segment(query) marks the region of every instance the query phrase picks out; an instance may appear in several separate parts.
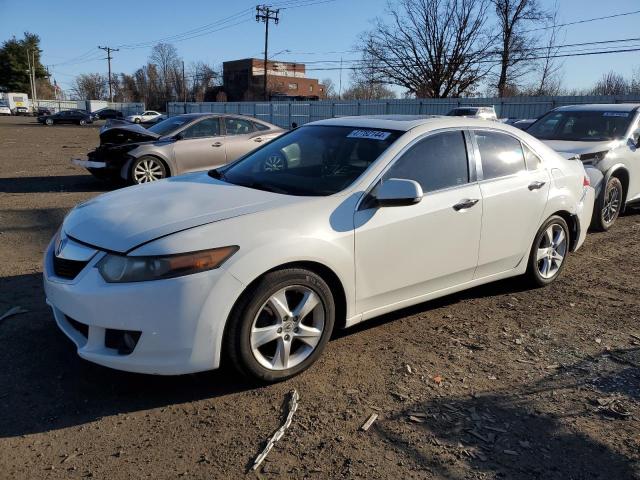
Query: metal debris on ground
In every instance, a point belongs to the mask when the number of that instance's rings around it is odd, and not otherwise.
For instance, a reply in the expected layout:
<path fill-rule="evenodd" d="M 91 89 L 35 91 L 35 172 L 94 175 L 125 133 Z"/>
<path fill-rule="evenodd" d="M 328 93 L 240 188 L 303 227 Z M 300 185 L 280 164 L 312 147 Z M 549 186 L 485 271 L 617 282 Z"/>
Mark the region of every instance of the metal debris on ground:
<path fill-rule="evenodd" d="M 291 397 L 289 403 L 289 411 L 286 419 L 282 426 L 276 431 L 268 441 L 265 447 L 255 460 L 251 470 L 256 470 L 264 460 L 276 442 L 282 438 L 286 430 L 290 426 L 294 414 L 298 407 L 299 396 L 297 390 L 294 389 L 291 393 Z"/>
<path fill-rule="evenodd" d="M 29 311 L 19 306 L 17 306 L 10 309 L 1 316 L 0 317 L 0 321 L 2 321 L 7 318 L 14 315 L 23 314 L 28 312 Z"/>
<path fill-rule="evenodd" d="M 378 413 L 372 413 L 361 427 L 361 430 L 366 432 L 368 430 L 378 417 Z"/>

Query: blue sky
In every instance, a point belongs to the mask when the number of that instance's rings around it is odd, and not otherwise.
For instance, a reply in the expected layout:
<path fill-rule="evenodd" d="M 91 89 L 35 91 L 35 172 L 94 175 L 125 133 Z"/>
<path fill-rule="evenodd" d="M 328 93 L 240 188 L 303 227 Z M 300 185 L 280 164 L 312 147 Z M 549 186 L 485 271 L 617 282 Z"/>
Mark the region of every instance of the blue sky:
<path fill-rule="evenodd" d="M 186 63 L 199 60 L 218 65 L 222 61 L 262 55 L 265 25 L 256 23 L 251 9 L 256 6 L 256 0 L 171 0 L 106 1 L 36 0 L 0 0 L 0 40 L 22 36 L 22 32 L 29 31 L 40 35 L 44 63 L 50 65 L 57 82 L 67 89 L 77 73 L 106 72 L 105 54 L 97 49 L 97 45 L 117 46 L 148 42 L 194 29 L 238 14 L 219 31 L 174 43 Z M 299 62 L 356 58 L 358 54 L 350 53 L 360 32 L 368 29 L 376 16 L 384 16 L 387 0 L 335 0 L 331 2 L 281 10 L 281 23 L 270 30 L 270 54 L 288 50 L 292 53 L 281 53 L 275 58 Z M 634 68 L 640 68 L 640 51 L 613 55 L 569 58 L 564 61 L 564 86 L 573 88 L 590 87 L 605 71 L 614 70 L 629 78 Z M 571 43 L 640 37 L 640 14 L 566 27 L 564 43 Z M 558 0 L 559 8 L 559 21 L 567 22 L 631 11 L 640 9 L 639 0 Z M 123 48 L 114 53 L 113 68 L 115 72 L 132 72 L 147 61 L 151 48 L 146 46 L 139 48 Z M 330 77 L 338 84 L 340 74 L 336 71 L 316 71 L 309 74 L 320 78 Z M 540 0 L 545 7 L 552 8 L 556 0 Z M 292 4 L 292 0 L 273 0 L 273 4 Z M 349 72 L 343 72 L 343 85 L 348 84 Z M 305 0 L 311 3 L 321 0 Z"/>

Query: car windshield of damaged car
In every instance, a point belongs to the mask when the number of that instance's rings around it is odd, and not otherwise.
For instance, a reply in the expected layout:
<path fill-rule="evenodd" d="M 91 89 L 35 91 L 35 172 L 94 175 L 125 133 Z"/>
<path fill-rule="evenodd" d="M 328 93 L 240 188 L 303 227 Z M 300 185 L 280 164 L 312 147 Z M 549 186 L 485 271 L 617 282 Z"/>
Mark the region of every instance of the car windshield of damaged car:
<path fill-rule="evenodd" d="M 527 129 L 528 133 L 539 139 L 546 140 L 589 141 L 603 141 L 623 138 L 633 117 L 632 113 L 617 111 L 557 111 L 549 113 L 536 122 Z"/>
<path fill-rule="evenodd" d="M 181 117 L 171 117 L 159 122 L 152 126 L 147 129 L 149 131 L 157 134 L 163 136 L 170 134 L 174 131 L 186 124 L 186 123 L 192 119 Z"/>
<path fill-rule="evenodd" d="M 229 183 L 278 193 L 301 196 L 327 196 L 341 191 L 353 183 L 402 133 L 398 131 L 337 126 L 307 126 L 292 131 L 248 155 L 241 160 L 220 171 L 214 170 L 209 175 Z"/>

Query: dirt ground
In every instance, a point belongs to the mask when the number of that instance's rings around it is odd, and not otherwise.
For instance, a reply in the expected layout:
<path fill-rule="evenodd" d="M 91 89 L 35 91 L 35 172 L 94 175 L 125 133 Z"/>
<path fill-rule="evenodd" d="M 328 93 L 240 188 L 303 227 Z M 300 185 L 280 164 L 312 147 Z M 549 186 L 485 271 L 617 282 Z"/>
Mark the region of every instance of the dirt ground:
<path fill-rule="evenodd" d="M 590 234 L 583 249 L 571 256 L 561 279 L 550 288 L 529 291 L 513 280 L 496 283 L 398 312 L 335 335 L 320 361 L 301 376 L 274 386 L 255 387 L 226 370 L 180 377 L 157 377 L 123 373 L 88 363 L 78 358 L 71 342 L 56 328 L 41 287 L 41 255 L 69 208 L 108 189 L 68 160 L 83 155 L 98 143 L 98 126 L 42 127 L 29 118 L 0 118 L 0 314 L 17 305 L 29 312 L 0 321 L 0 477 L 9 479 L 110 478 L 296 478 L 527 479 L 640 479 L 640 215 L 626 214 L 608 234 Z M 289 393 L 294 387 L 301 395 L 291 427 L 256 474 L 248 471 L 253 460 L 286 416 Z M 380 416 L 366 433 L 359 428 L 373 412 Z"/>

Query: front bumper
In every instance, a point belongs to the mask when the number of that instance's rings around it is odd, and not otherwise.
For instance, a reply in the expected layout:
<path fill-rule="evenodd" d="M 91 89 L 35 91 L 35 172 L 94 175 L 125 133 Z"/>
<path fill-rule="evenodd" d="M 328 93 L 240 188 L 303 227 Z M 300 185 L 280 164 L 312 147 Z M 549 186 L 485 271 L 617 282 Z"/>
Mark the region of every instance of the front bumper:
<path fill-rule="evenodd" d="M 218 368 L 224 325 L 233 304 L 243 289 L 242 284 L 226 271 L 221 269 L 165 280 L 123 284 L 109 284 L 104 281 L 95 266 L 105 253 L 99 251 L 73 280 L 57 277 L 53 268 L 53 241 L 47 250 L 44 260 L 44 287 L 47 299 L 59 328 L 75 343 L 79 357 L 104 366 L 132 372 L 167 375 L 186 374 Z M 142 332 L 132 352 L 127 354 L 120 353 L 118 349 L 107 347 L 106 336 L 113 330 Z M 84 328 L 78 329 L 78 322 Z"/>
<path fill-rule="evenodd" d="M 578 219 L 579 226 L 578 227 L 578 238 L 574 248 L 576 250 L 581 247 L 585 240 L 590 225 L 594 207 L 595 199 L 595 188 L 588 186 L 583 189 L 583 195 L 577 207 L 576 212 Z"/>

